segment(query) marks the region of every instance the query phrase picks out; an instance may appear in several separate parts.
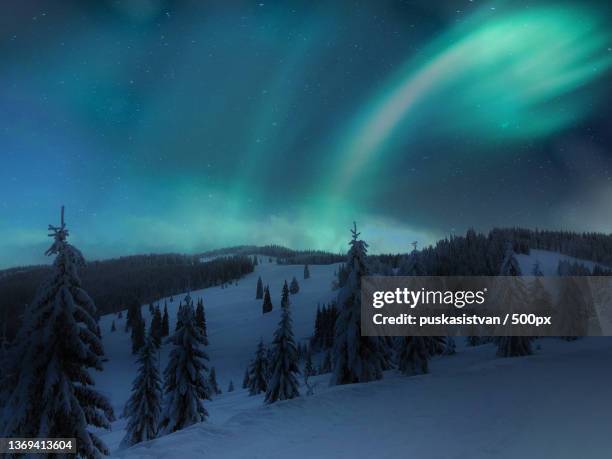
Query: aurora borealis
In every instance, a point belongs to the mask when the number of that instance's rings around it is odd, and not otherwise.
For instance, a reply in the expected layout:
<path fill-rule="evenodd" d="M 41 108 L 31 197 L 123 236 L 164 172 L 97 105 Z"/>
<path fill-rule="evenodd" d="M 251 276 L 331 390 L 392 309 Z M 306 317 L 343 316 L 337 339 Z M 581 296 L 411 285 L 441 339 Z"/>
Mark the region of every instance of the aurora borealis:
<path fill-rule="evenodd" d="M 231 245 L 277 243 L 296 248 L 344 250 L 351 222 L 356 219 L 374 252 L 405 251 L 414 239 L 424 244 L 454 232 L 511 225 L 612 232 L 612 160 L 610 122 L 612 51 L 611 9 L 603 2 L 486 2 L 482 1 L 336 2 L 316 6 L 311 2 L 166 2 L 159 0 L 135 0 L 124 2 L 6 2 L 2 17 L 0 119 L 0 268 L 43 261 L 46 224 L 56 221 L 59 205 L 65 204 L 73 239 L 89 259 L 145 252 L 192 252 Z"/>

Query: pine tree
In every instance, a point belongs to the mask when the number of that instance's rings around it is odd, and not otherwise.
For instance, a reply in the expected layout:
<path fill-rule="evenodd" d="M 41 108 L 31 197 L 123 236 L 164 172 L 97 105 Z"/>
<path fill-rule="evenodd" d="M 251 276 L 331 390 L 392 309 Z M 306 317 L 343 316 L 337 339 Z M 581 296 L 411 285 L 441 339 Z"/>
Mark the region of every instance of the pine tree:
<path fill-rule="evenodd" d="M 296 377 L 299 372 L 296 348 L 293 334 L 291 317 L 289 305 L 282 307 L 281 318 L 274 336 L 272 347 L 272 359 L 269 366 L 270 370 L 270 379 L 268 383 L 265 399 L 266 403 L 273 403 L 279 400 L 291 399 L 299 396 L 299 384 Z"/>
<path fill-rule="evenodd" d="M 528 297 L 530 301 L 530 311 L 539 316 L 549 316 L 553 311 L 552 297 L 545 287 L 541 279 L 543 275 L 539 268 L 539 264 L 535 264 L 533 272 L 534 277 L 529 287 L 528 293 Z"/>
<path fill-rule="evenodd" d="M 332 360 L 331 353 L 332 352 L 328 351 L 326 353 L 323 361 L 319 367 L 319 371 L 318 372 L 319 374 L 323 374 L 330 373 L 332 370 Z"/>
<path fill-rule="evenodd" d="M 208 345 L 209 343 L 207 335 L 207 326 L 206 322 L 205 311 L 202 298 L 200 298 L 197 305 L 196 312 L 196 321 L 201 330 L 204 341 L 204 345 Z"/>
<path fill-rule="evenodd" d="M 113 409 L 105 397 L 93 389 L 94 381 L 88 369 L 102 370 L 103 346 L 96 333 L 96 307 L 87 293 L 82 289 L 77 270 L 85 264 L 81 252 L 66 241 L 69 234 L 64 222 L 64 210 L 62 206 L 60 227 L 48 226 L 54 241 L 46 254 L 56 256 L 50 278 L 41 286 L 35 299 L 25 310 L 21 327 L 8 356 L 8 379 L 2 382 L 12 388 L 6 397 L 2 396 L 5 405 L 0 420 L 0 437 L 42 438 L 47 437 L 76 439 L 78 455 L 84 457 L 98 457 L 109 454 L 109 450 L 97 435 L 87 430 L 88 425 L 98 428 L 110 429 L 110 424 L 114 419 Z"/>
<path fill-rule="evenodd" d="M 122 441 L 122 445 L 127 447 L 143 441 L 150 440 L 157 437 L 159 420 L 161 413 L 161 405 L 162 399 L 160 375 L 158 370 L 157 347 L 150 336 L 140 351 L 138 361 L 140 365 L 137 376 L 132 385 L 132 394 L 126 405 L 126 412 L 128 419 L 126 430 L 126 435 Z"/>
<path fill-rule="evenodd" d="M 299 291 L 299 284 L 296 278 L 294 277 L 293 277 L 289 288 L 289 292 L 292 294 L 297 294 Z"/>
<path fill-rule="evenodd" d="M 267 387 L 267 379 L 268 365 L 266 357 L 266 350 L 262 339 L 258 345 L 255 357 L 249 369 L 249 377 L 248 386 L 250 395 L 255 395 L 266 391 Z"/>
<path fill-rule="evenodd" d="M 182 312 L 181 314 L 182 308 L 182 302 L 179 302 L 179 304 L 177 312 L 177 317 L 175 325 L 175 332 L 179 330 L 182 326 L 181 317 L 182 319 Z"/>
<path fill-rule="evenodd" d="M 303 278 L 305 279 L 309 279 L 310 277 L 310 273 L 308 264 L 305 264 L 304 267 L 304 271 Z"/>
<path fill-rule="evenodd" d="M 166 301 L 164 304 L 164 311 L 162 319 L 162 337 L 170 336 L 169 335 L 169 319 Z"/>
<path fill-rule="evenodd" d="M 288 285 L 286 279 L 285 281 L 282 289 L 281 300 L 281 308 L 285 309 L 285 308 L 289 307 L 290 303 L 289 294 L 289 290 Z"/>
<path fill-rule="evenodd" d="M 249 383 L 249 370 L 248 365 L 246 369 L 245 368 L 245 373 L 243 378 L 242 387 L 244 389 L 246 389 L 248 387 Z"/>
<path fill-rule="evenodd" d="M 235 390 L 234 385 L 232 380 L 230 380 L 227 391 L 229 392 L 233 392 Z"/>
<path fill-rule="evenodd" d="M 433 336 L 429 337 L 425 337 L 426 345 L 427 343 L 430 356 L 441 355 L 445 353 L 447 347 L 446 338 L 439 336 Z"/>
<path fill-rule="evenodd" d="M 575 277 L 566 277 L 562 282 L 555 309 L 558 313 L 558 325 L 569 332 L 560 338 L 569 341 L 575 341 L 579 336 L 583 336 L 587 333 L 588 306 L 592 301 L 592 293 Z M 563 276 L 570 276 L 569 272 Z"/>
<path fill-rule="evenodd" d="M 208 357 L 203 348 L 203 338 L 200 330 L 196 323 L 191 297 L 188 294 L 180 311 L 180 328 L 167 340 L 175 346 L 171 351 L 168 364 L 164 372 L 164 406 L 160 429 L 166 433 L 176 431 L 205 420 L 208 415 L 202 401 L 211 399 L 210 389 L 206 378 Z"/>
<path fill-rule="evenodd" d="M 313 376 L 317 373 L 316 372 L 314 368 L 312 359 L 312 355 L 310 351 L 309 350 L 306 354 L 304 368 L 304 374 L 307 376 Z"/>
<path fill-rule="evenodd" d="M 265 314 L 272 311 L 273 307 L 271 300 L 270 292 L 268 286 L 266 286 L 264 290 L 264 296 L 263 300 L 262 309 L 263 314 Z"/>
<path fill-rule="evenodd" d="M 256 292 L 256 299 L 263 299 L 264 292 L 262 278 L 261 280 L 261 276 L 259 276 L 257 281 Z"/>
<path fill-rule="evenodd" d="M 159 307 L 155 307 L 153 313 L 152 319 L 151 321 L 149 334 L 156 348 L 158 348 L 161 346 L 162 330 L 162 318 L 161 313 Z"/>
<path fill-rule="evenodd" d="M 221 394 L 222 392 L 217 382 L 216 377 L 216 372 L 215 367 L 212 367 L 209 374 L 209 386 L 212 394 L 217 395 Z"/>
<path fill-rule="evenodd" d="M 430 357 L 430 353 L 428 341 L 426 337 L 414 336 L 399 337 L 398 362 L 398 367 L 399 371 L 406 375 L 424 374 L 428 373 L 428 362 Z"/>
<path fill-rule="evenodd" d="M 134 326 L 138 324 L 142 319 L 142 315 L 140 302 L 137 298 L 133 298 L 130 305 L 127 310 L 127 316 L 125 330 L 126 332 L 134 328 Z"/>
<path fill-rule="evenodd" d="M 378 337 L 361 336 L 361 277 L 368 274 L 367 261 L 367 244 L 363 241 L 358 239 L 360 234 L 354 224 L 347 260 L 347 267 L 349 272 L 346 284 L 339 292 L 337 303 L 343 307 L 336 321 L 334 343 L 333 364 L 334 372 L 330 384 L 343 384 L 361 382 L 365 382 L 382 378 L 384 370 L 390 367 L 387 357 L 388 353 L 383 340 Z"/>
<path fill-rule="evenodd" d="M 456 343 L 454 337 L 450 336 L 447 336 L 445 340 L 445 347 L 443 353 L 445 355 L 454 355 L 456 352 Z"/>
<path fill-rule="evenodd" d="M 515 310 L 525 306 L 528 302 L 528 298 L 524 283 L 521 278 L 521 274 L 520 267 L 514 253 L 511 243 L 507 243 L 505 256 L 500 271 L 500 276 L 506 276 L 497 292 L 497 298 L 498 304 L 502 305 L 510 310 Z M 523 356 L 532 354 L 531 338 L 523 336 L 500 336 L 497 341 L 498 346 L 497 355 L 501 357 L 508 357 Z"/>
<path fill-rule="evenodd" d="M 145 330 L 146 328 L 145 321 L 143 317 L 138 318 L 132 327 L 131 339 L 132 343 L 132 354 L 137 354 L 144 345 L 146 336 Z"/>

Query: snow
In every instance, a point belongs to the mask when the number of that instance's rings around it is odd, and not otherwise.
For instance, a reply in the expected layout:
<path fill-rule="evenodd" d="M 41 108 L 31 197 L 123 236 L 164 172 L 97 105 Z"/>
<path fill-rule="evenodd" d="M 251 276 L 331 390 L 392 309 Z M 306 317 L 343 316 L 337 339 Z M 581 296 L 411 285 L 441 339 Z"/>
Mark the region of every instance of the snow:
<path fill-rule="evenodd" d="M 263 394 L 251 397 L 241 386 L 245 367 L 254 354 L 260 336 L 269 344 L 279 319 L 281 287 L 285 279 L 298 278 L 301 292 L 291 297 L 296 342 L 311 335 L 318 301 L 322 304 L 336 297 L 330 287 L 337 265 L 310 265 L 311 278 L 303 281 L 303 266 L 270 264 L 266 256 L 255 272 L 224 289 L 218 287 L 192 292 L 194 302 L 201 296 L 204 300 L 210 344 L 206 349 L 223 393 L 204 405 L 211 415 L 206 422 L 128 449 L 117 448 L 124 435 L 125 419 L 115 421 L 112 432 L 100 434 L 115 457 L 126 458 L 309 458 L 379 458 L 418 457 L 422 459 L 467 458 L 607 458 L 611 447 L 609 437 L 612 424 L 612 399 L 609 394 L 612 377 L 612 338 L 589 338 L 571 342 L 544 338 L 535 343 L 536 355 L 519 358 L 496 358 L 493 344 L 467 349 L 459 339 L 456 355 L 435 358 L 430 365 L 430 374 L 408 377 L 389 370 L 382 381 L 329 387 L 330 374 L 313 377 L 315 395 L 307 397 L 302 386 L 301 397 L 268 405 L 263 404 Z M 97 375 L 97 387 L 110 397 L 117 414 L 121 413 L 136 372 L 135 358 L 131 355 L 129 334 L 123 332 L 126 313 L 119 321 L 114 315 L 102 317 L 101 324 L 108 361 L 103 372 Z M 561 254 L 533 250 L 531 256 L 517 256 L 524 272 L 538 258 L 545 274 L 553 274 Z M 261 315 L 261 300 L 254 300 L 258 275 L 271 289 L 274 311 Z M 176 296 L 168 305 L 172 331 L 180 297 Z M 163 370 L 169 348 L 166 344 L 161 350 Z M 225 392 L 231 378 L 236 388 L 235 392 Z M 117 332 L 110 333 L 111 320 L 116 320 Z M 149 312 L 145 305 L 143 314 L 149 324 Z"/>
<path fill-rule="evenodd" d="M 372 458 L 418 457 L 423 458 L 547 458 L 606 457 L 610 450 L 609 429 L 612 424 L 612 403 L 609 392 L 612 367 L 601 363 L 612 361 L 612 340 L 605 338 L 592 338 L 571 342 L 550 339 L 541 341 L 542 350 L 530 358 L 496 359 L 493 345 L 461 349 L 457 355 L 434 360 L 430 375 L 403 377 L 389 371 L 383 381 L 327 388 L 325 375 L 315 396 L 303 397 L 269 406 L 252 406 L 233 416 L 221 425 L 204 423 L 118 453 L 117 458 L 169 458 L 192 457 L 221 458 Z M 238 405 L 245 400 L 244 390 L 231 395 L 225 403 Z"/>
<path fill-rule="evenodd" d="M 263 403 L 261 397 L 249 397 L 238 404 L 227 404 L 227 399 L 232 399 L 239 393 L 245 392 L 241 388 L 245 369 L 255 353 L 256 347 L 261 337 L 268 346 L 280 319 L 280 295 L 285 280 L 290 281 L 295 276 L 301 286 L 298 294 L 290 296 L 295 342 L 304 342 L 312 334 L 318 302 L 322 305 L 334 299 L 336 294 L 330 287 L 339 264 L 310 266 L 311 278 L 303 280 L 303 265 L 278 265 L 274 259 L 270 262 L 268 257 L 261 256 L 254 272 L 238 280 L 238 285 L 231 284 L 225 288 L 216 287 L 190 292 L 194 302 L 203 297 L 210 345 L 205 348 L 210 358 L 209 367 L 215 366 L 219 386 L 225 393 L 206 403 L 206 408 L 209 412 L 208 423 L 221 423 L 241 410 L 243 406 L 257 406 Z M 125 310 L 121 320 L 114 314 L 103 316 L 100 321 L 105 353 L 108 360 L 104 365 L 104 371 L 95 375 L 97 389 L 109 398 L 116 414 L 121 414 L 130 395 L 131 384 L 136 375 L 136 357 L 131 354 L 130 333 L 123 332 L 127 315 Z M 263 285 L 269 285 L 274 308 L 272 312 L 263 315 L 261 310 L 262 300 L 255 300 L 257 277 L 262 276 Z M 114 423 L 112 433 L 99 432 L 102 438 L 112 450 L 116 449 L 124 434 L 125 420 L 121 419 Z M 185 295 L 175 295 L 171 304 L 169 297 L 159 300 L 160 308 L 167 302 L 171 334 L 174 330 L 178 305 Z M 161 350 L 161 371 L 166 367 L 170 346 L 165 344 Z M 147 305 L 142 305 L 142 312 L 148 330 L 151 318 Z M 225 394 L 231 379 L 237 390 L 233 393 Z M 110 331 L 113 319 L 117 329 L 114 333 Z"/>

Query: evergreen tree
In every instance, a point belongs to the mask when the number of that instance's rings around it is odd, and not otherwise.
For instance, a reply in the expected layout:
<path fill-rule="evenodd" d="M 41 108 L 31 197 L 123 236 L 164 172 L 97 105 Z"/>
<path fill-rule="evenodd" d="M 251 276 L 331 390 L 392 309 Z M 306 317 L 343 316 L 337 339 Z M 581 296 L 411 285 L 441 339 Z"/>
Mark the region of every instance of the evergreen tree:
<path fill-rule="evenodd" d="M 161 332 L 162 337 L 170 336 L 169 335 L 169 319 L 167 307 L 167 303 L 165 301 L 164 303 L 164 311 L 162 319 L 162 334 Z"/>
<path fill-rule="evenodd" d="M 144 345 L 146 336 L 145 329 L 145 321 L 143 317 L 140 317 L 133 325 L 131 334 L 132 350 L 132 354 L 137 354 Z"/>
<path fill-rule="evenodd" d="M 448 355 L 454 355 L 456 352 L 456 343 L 454 337 L 450 336 L 447 336 L 445 340 L 445 347 L 443 353 L 443 354 Z"/>
<path fill-rule="evenodd" d="M 329 373 L 332 371 L 332 361 L 331 352 L 327 351 L 324 358 L 323 362 L 320 364 L 318 373 L 320 374 L 324 374 Z"/>
<path fill-rule="evenodd" d="M 262 278 L 261 280 L 261 276 L 259 276 L 257 281 L 256 292 L 256 299 L 263 299 L 264 292 Z"/>
<path fill-rule="evenodd" d="M 306 354 L 304 368 L 304 372 L 305 376 L 313 376 L 317 373 L 316 372 L 314 368 L 312 359 L 312 355 L 310 351 L 309 350 Z"/>
<path fill-rule="evenodd" d="M 528 304 L 528 298 L 524 283 L 520 277 L 521 275 L 520 267 L 516 258 L 511 244 L 507 242 L 505 256 L 500 271 L 500 276 L 506 276 L 506 279 L 501 282 L 500 287 L 497 291 L 497 301 L 508 310 L 516 310 L 521 308 Z M 532 354 L 531 338 L 523 336 L 500 336 L 497 341 L 498 346 L 497 355 L 501 357 L 508 357 L 523 356 Z M 512 278 L 512 282 L 508 277 Z"/>
<path fill-rule="evenodd" d="M 430 351 L 428 341 L 426 337 L 414 336 L 399 337 L 398 362 L 398 368 L 401 373 L 408 375 L 424 374 L 428 373 L 428 363 L 430 356 Z"/>
<path fill-rule="evenodd" d="M 445 337 L 437 336 L 433 336 L 431 337 L 425 337 L 426 344 L 428 345 L 429 354 L 433 357 L 433 356 L 440 355 L 444 354 L 447 348 L 446 339 Z"/>
<path fill-rule="evenodd" d="M 255 357 L 249 369 L 248 387 L 250 395 L 255 395 L 266 391 L 267 387 L 267 371 L 268 365 L 266 357 L 266 350 L 261 339 L 257 349 Z"/>
<path fill-rule="evenodd" d="M 587 333 L 588 309 L 589 302 L 592 304 L 592 293 L 575 277 L 566 277 L 562 282 L 555 309 L 558 313 L 558 325 L 569 332 L 560 338 L 570 341 L 575 341 L 579 336 L 583 336 Z M 569 273 L 564 276 L 572 276 Z"/>
<path fill-rule="evenodd" d="M 127 310 L 127 316 L 125 330 L 126 332 L 134 328 L 134 326 L 139 324 L 140 321 L 142 321 L 142 315 L 140 301 L 136 298 L 132 298 L 130 305 Z"/>
<path fill-rule="evenodd" d="M 467 345 L 472 347 L 481 345 L 482 344 L 483 344 L 480 336 L 467 336 L 466 339 L 466 343 Z"/>
<path fill-rule="evenodd" d="M 296 278 L 294 277 L 293 277 L 289 288 L 289 292 L 292 294 L 297 294 L 299 291 L 299 284 Z"/>
<path fill-rule="evenodd" d="M 289 305 L 288 304 L 282 308 L 280 321 L 277 328 L 272 345 L 272 359 L 269 366 L 270 370 L 270 378 L 267 387 L 265 399 L 266 403 L 273 403 L 279 400 L 291 399 L 299 396 L 299 384 L 296 377 L 299 372 L 296 348 L 293 334 L 291 317 Z"/>
<path fill-rule="evenodd" d="M 265 314 L 272 311 L 273 307 L 271 300 L 270 292 L 268 286 L 266 286 L 264 290 L 264 296 L 263 300 L 262 309 L 263 314 Z"/>
<path fill-rule="evenodd" d="M 179 304 L 177 312 L 177 318 L 175 326 L 175 332 L 179 330 L 182 326 L 181 320 L 182 316 L 182 312 L 181 314 L 182 308 L 182 302 L 179 302 Z"/>
<path fill-rule="evenodd" d="M 216 372 L 215 367 L 212 367 L 209 374 L 209 384 L 210 390 L 212 394 L 217 395 L 221 394 L 222 392 L 217 382 L 216 377 Z"/>
<path fill-rule="evenodd" d="M 334 372 L 330 384 L 343 384 L 361 382 L 365 382 L 382 378 L 384 370 L 388 369 L 390 365 L 387 359 L 387 349 L 384 341 L 378 337 L 361 336 L 361 277 L 368 274 L 367 261 L 367 244 L 358 238 L 360 237 L 355 224 L 354 226 L 347 259 L 347 267 L 349 272 L 346 284 L 339 292 L 337 303 L 343 307 L 336 321 L 333 358 L 333 366 Z"/>
<path fill-rule="evenodd" d="M 246 369 L 245 368 L 245 373 L 243 378 L 242 387 L 244 389 L 246 389 L 248 387 L 249 383 L 249 370 L 248 365 Z"/>
<path fill-rule="evenodd" d="M 539 269 L 539 265 L 536 263 L 533 272 L 534 277 L 529 287 L 528 293 L 528 297 L 530 301 L 530 312 L 537 314 L 539 316 L 550 316 L 553 311 L 552 297 L 545 287 L 541 279 L 543 275 Z"/>
<path fill-rule="evenodd" d="M 96 333 L 96 307 L 87 293 L 82 289 L 78 269 L 84 265 L 84 259 L 80 251 L 67 242 L 68 232 L 64 222 L 64 210 L 62 206 L 60 227 L 48 226 L 54 241 L 46 254 L 56 256 L 50 278 L 40 288 L 34 301 L 25 308 L 21 327 L 7 357 L 7 373 L 3 379 L 3 386 L 11 390 L 0 398 L 4 405 L 0 418 L 0 437 L 45 438 L 76 438 L 77 455 L 84 457 L 98 457 L 109 454 L 109 450 L 97 435 L 87 430 L 88 426 L 109 429 L 114 417 L 113 409 L 104 396 L 93 389 L 94 382 L 89 369 L 102 370 L 103 352 L 102 344 Z"/>
<path fill-rule="evenodd" d="M 289 290 L 288 285 L 286 279 L 285 281 L 282 289 L 281 300 L 281 308 L 285 309 L 285 308 L 289 307 L 290 303 L 289 294 Z"/>
<path fill-rule="evenodd" d="M 162 319 L 161 312 L 159 307 L 155 307 L 151 321 L 149 334 L 156 348 L 159 348 L 161 344 L 162 332 Z"/>
<path fill-rule="evenodd" d="M 130 446 L 140 442 L 150 440 L 157 437 L 161 408 L 162 395 L 161 390 L 161 382 L 158 369 L 157 352 L 157 346 L 150 336 L 140 351 L 138 361 L 140 365 L 137 376 L 132 385 L 132 394 L 126 405 L 126 412 L 128 419 L 126 430 L 126 435 L 122 441 L 122 446 Z"/>
<path fill-rule="evenodd" d="M 204 342 L 204 345 L 208 345 L 209 343 L 207 335 L 207 327 L 204 307 L 202 298 L 200 298 L 197 305 L 196 312 L 196 323 L 201 329 Z"/>
<path fill-rule="evenodd" d="M 309 279 L 310 277 L 310 273 L 308 264 L 305 264 L 304 267 L 304 271 L 303 278 L 305 279 Z"/>
<path fill-rule="evenodd" d="M 203 348 L 203 339 L 200 328 L 196 324 L 192 298 L 188 294 L 180 311 L 180 328 L 168 339 L 174 346 L 170 354 L 169 361 L 164 373 L 164 406 L 160 429 L 166 433 L 176 431 L 205 420 L 208 415 L 202 401 L 211 399 L 210 389 L 207 382 L 207 365 L 208 357 Z"/>
<path fill-rule="evenodd" d="M 233 392 L 235 389 L 234 390 L 234 385 L 232 380 L 230 380 L 227 391 L 229 392 Z"/>

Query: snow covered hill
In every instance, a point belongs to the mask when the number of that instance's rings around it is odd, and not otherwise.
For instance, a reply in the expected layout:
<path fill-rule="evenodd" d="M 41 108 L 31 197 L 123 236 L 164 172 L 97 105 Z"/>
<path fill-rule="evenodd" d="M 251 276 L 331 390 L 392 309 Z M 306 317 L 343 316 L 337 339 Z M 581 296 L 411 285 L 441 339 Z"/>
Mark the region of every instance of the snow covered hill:
<path fill-rule="evenodd" d="M 492 345 L 463 349 L 455 356 L 434 360 L 429 376 L 404 377 L 388 371 L 383 381 L 328 388 L 325 376 L 318 394 L 262 407 L 261 397 L 248 397 L 241 390 L 209 405 L 242 406 L 242 410 L 223 423 L 204 423 L 115 454 L 127 458 L 266 458 L 388 458 L 417 457 L 422 459 L 479 458 L 607 458 L 612 447 L 609 436 L 612 423 L 612 400 L 610 393 L 612 366 L 602 362 L 612 362 L 612 339 L 592 338 L 571 342 L 550 339 L 541 341 L 541 350 L 531 358 L 497 359 Z"/>
<path fill-rule="evenodd" d="M 306 340 L 312 333 L 317 305 L 327 303 L 336 297 L 331 287 L 337 265 L 310 265 L 310 279 L 303 280 L 303 265 L 278 265 L 274 260 L 261 256 L 255 271 L 226 288 L 216 287 L 190 292 L 194 302 L 201 297 L 204 302 L 210 344 L 206 349 L 210 359 L 209 365 L 215 367 L 220 388 L 225 392 L 231 379 L 238 390 L 232 394 L 222 394 L 206 404 L 210 423 L 219 424 L 246 407 L 262 405 L 261 397 L 247 397 L 241 386 L 245 369 L 255 353 L 257 344 L 261 338 L 269 343 L 280 318 L 280 294 L 285 278 L 289 283 L 294 275 L 300 283 L 300 293 L 291 296 L 291 308 L 296 340 Z M 135 356 L 131 354 L 130 334 L 124 332 L 126 317 L 125 310 L 121 320 L 114 314 L 101 317 L 100 324 L 107 361 L 103 372 L 95 374 L 96 384 L 100 391 L 109 397 L 116 414 L 120 414 L 130 394 L 131 384 L 136 374 Z M 255 299 L 257 277 L 262 276 L 263 285 L 269 285 L 274 307 L 272 313 L 262 314 L 262 300 Z M 113 433 L 100 432 L 112 451 L 117 447 L 124 434 L 125 420 L 121 419 L 113 424 Z M 176 295 L 171 303 L 169 297 L 159 301 L 161 308 L 167 303 L 170 320 L 170 331 L 174 330 L 179 302 L 185 295 Z M 165 368 L 170 346 L 165 344 L 161 350 L 161 369 Z M 151 319 L 148 307 L 143 305 L 142 313 L 148 327 Z M 117 331 L 111 332 L 111 322 L 115 321 Z M 235 404 L 236 397 L 245 399 Z"/>
<path fill-rule="evenodd" d="M 211 416 L 206 422 L 128 449 L 118 449 L 124 434 L 125 419 L 114 422 L 112 433 L 101 432 L 102 438 L 110 447 L 115 457 L 132 458 L 371 458 L 418 457 L 422 459 L 455 458 L 606 458 L 612 449 L 609 438 L 612 415 L 610 384 L 612 380 L 612 338 L 592 338 L 569 342 L 553 339 L 538 340 L 536 354 L 527 358 L 497 359 L 493 345 L 465 348 L 460 342 L 457 355 L 434 358 L 429 375 L 406 377 L 389 370 L 381 382 L 329 387 L 329 374 L 316 377 L 315 395 L 264 406 L 262 395 L 251 397 L 241 387 L 244 370 L 260 338 L 269 343 L 279 318 L 280 291 L 283 282 L 295 276 L 300 282 L 301 292 L 291 297 L 296 340 L 305 340 L 312 332 L 317 303 L 325 303 L 336 297 L 330 286 L 338 265 L 310 266 L 311 279 L 304 280 L 302 265 L 278 265 L 262 256 L 254 273 L 225 288 L 218 287 L 192 292 L 194 300 L 202 296 L 205 305 L 210 345 L 206 348 L 224 394 L 204 403 Z M 124 332 L 125 314 L 122 320 L 111 314 L 100 321 L 108 361 L 103 372 L 96 375 L 98 388 L 109 397 L 117 414 L 121 414 L 136 372 L 129 334 Z M 537 258 L 546 274 L 554 274 L 561 254 L 533 250 L 530 256 L 518 256 L 523 271 L 528 273 Z M 270 286 L 274 308 L 273 313 L 261 315 L 261 300 L 254 300 L 257 276 Z M 173 331 L 180 295 L 167 302 Z M 161 351 L 161 369 L 165 368 L 169 348 L 166 344 Z M 237 389 L 230 393 L 225 392 L 231 379 Z M 148 308 L 143 306 L 143 313 L 148 325 L 150 320 Z M 114 319 L 118 330 L 109 332 Z"/>

